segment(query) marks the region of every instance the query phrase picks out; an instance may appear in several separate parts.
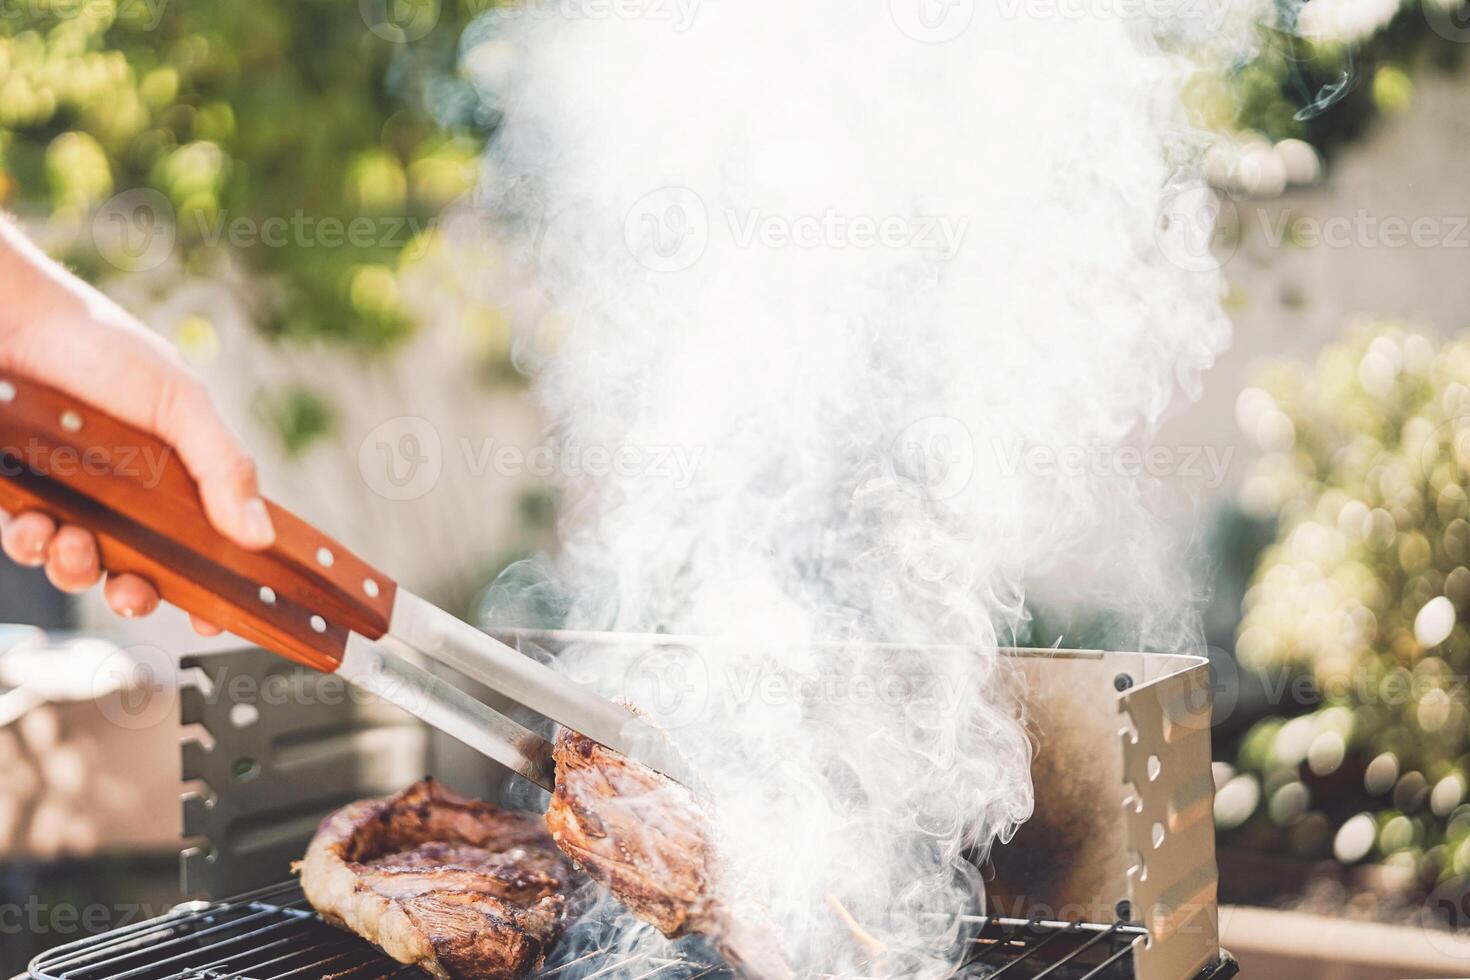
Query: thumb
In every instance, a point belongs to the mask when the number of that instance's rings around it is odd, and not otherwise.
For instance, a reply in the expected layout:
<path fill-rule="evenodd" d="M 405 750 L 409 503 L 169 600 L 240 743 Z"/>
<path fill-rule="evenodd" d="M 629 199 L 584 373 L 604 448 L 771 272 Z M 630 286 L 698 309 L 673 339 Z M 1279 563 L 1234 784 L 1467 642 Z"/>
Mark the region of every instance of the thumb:
<path fill-rule="evenodd" d="M 255 463 L 215 410 L 205 388 L 190 375 L 180 374 L 166 380 L 158 392 L 154 430 L 177 451 L 181 461 L 198 485 L 206 515 L 217 530 L 242 546 L 256 551 L 273 545 L 276 535 L 267 507 L 260 495 Z"/>

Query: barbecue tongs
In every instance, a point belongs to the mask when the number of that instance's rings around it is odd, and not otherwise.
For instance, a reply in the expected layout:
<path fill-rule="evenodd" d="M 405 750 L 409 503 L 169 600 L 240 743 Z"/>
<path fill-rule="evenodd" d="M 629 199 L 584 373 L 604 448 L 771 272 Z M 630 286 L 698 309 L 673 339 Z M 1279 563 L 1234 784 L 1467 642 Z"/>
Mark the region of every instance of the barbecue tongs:
<path fill-rule="evenodd" d="M 412 662 L 416 653 L 443 663 L 517 703 L 676 779 L 683 779 L 681 760 L 659 731 L 627 711 L 417 597 L 290 512 L 267 501 L 278 539 L 268 551 L 252 552 L 233 544 L 209 525 L 194 480 L 162 441 L 52 388 L 8 371 L 0 371 L 0 509 L 15 512 L 37 510 L 96 534 L 105 568 L 149 578 L 164 599 L 241 637 L 316 670 L 331 673 L 394 704 L 549 790 L 553 787 L 554 769 L 548 741 Z"/>

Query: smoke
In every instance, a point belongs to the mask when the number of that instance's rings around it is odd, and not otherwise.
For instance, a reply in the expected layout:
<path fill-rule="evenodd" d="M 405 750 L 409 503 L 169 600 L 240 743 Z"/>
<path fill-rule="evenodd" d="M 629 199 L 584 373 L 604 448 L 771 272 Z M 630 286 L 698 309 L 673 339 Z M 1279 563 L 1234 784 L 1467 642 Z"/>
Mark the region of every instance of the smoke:
<path fill-rule="evenodd" d="M 798 967 L 940 976 L 953 965 L 954 913 L 973 909 L 980 887 L 971 860 L 1031 815 L 1030 745 L 997 649 L 1024 627 L 1027 589 L 1048 581 L 1071 601 L 1115 610 L 1135 642 L 1176 649 L 1195 640 L 1190 593 L 1151 503 L 1157 484 L 1135 464 L 1167 410 L 1229 342 L 1217 267 L 1198 258 L 1210 230 L 1177 204 L 1207 193 L 1193 171 L 1198 139 L 1180 119 L 1177 94 L 1195 66 L 1162 46 L 1216 31 L 1218 12 L 1192 3 L 1165 22 L 1126 14 L 1130 4 L 839 2 L 772 0 L 540 4 L 482 21 L 466 40 L 467 62 L 501 127 L 485 165 L 485 203 L 520 232 L 517 257 L 534 269 L 518 356 L 533 373 L 560 446 L 590 462 L 566 487 L 561 549 L 549 568 L 570 628 L 715 636 L 704 647 L 572 652 L 567 667 L 610 693 L 629 693 L 665 724 L 710 780 L 726 854 L 781 926 Z M 486 614 L 500 626 L 531 605 L 520 586 L 493 589 Z M 682 475 L 656 463 L 673 446 L 697 464 Z"/>

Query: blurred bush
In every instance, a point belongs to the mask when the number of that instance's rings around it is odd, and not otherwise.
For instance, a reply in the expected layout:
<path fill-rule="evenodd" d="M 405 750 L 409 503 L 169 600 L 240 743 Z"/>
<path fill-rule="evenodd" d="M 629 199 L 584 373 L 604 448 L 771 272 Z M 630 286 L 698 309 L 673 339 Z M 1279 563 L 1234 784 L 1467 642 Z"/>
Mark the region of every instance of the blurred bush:
<path fill-rule="evenodd" d="M 1345 863 L 1379 860 L 1430 887 L 1436 880 L 1470 873 L 1470 717 L 1465 688 L 1470 655 L 1470 336 L 1442 345 L 1397 326 L 1364 327 L 1321 353 L 1315 364 L 1277 363 L 1238 398 L 1238 420 L 1264 451 L 1242 490 L 1243 505 L 1258 514 L 1278 516 L 1276 539 L 1264 552 L 1246 597 L 1236 648 L 1242 665 L 1262 676 L 1275 710 L 1240 741 L 1231 765 L 1218 774 L 1217 823 L 1239 843 Z"/>
<path fill-rule="evenodd" d="M 46 246 L 91 277 L 130 269 L 98 241 L 102 220 L 120 221 L 122 235 L 145 236 L 172 222 L 177 237 L 169 251 L 190 272 L 208 272 L 227 249 L 263 279 L 255 301 L 257 323 L 273 334 L 338 340 L 368 349 L 389 346 L 413 328 L 414 312 L 400 304 L 392 283 L 399 266 L 422 252 L 438 210 L 471 186 L 487 129 L 467 82 L 455 72 L 462 29 L 491 0 L 252 0 L 248 3 L 186 3 L 172 0 L 15 0 L 0 9 L 0 206 L 44 223 Z"/>
<path fill-rule="evenodd" d="M 1194 91 L 1194 101 L 1208 129 L 1258 134 L 1267 141 L 1304 140 L 1325 156 L 1364 134 L 1376 119 L 1402 112 L 1412 104 L 1417 74 L 1455 70 L 1464 64 L 1466 42 L 1470 40 L 1470 5 L 1463 0 L 1308 0 L 1304 4 L 1280 3 L 1269 6 L 1271 20 L 1253 30 L 1255 51 L 1224 76 L 1201 76 Z"/>

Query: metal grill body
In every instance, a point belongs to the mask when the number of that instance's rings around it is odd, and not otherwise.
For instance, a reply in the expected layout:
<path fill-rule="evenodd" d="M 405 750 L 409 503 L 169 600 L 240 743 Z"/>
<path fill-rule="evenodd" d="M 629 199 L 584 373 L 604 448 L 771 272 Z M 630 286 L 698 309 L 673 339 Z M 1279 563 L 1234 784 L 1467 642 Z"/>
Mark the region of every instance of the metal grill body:
<path fill-rule="evenodd" d="M 992 855 L 997 875 L 986 887 L 991 917 L 966 917 L 963 933 L 970 937 L 953 980 L 998 976 L 1058 980 L 1220 980 L 1235 973 L 1234 963 L 1219 953 L 1215 927 L 1213 837 L 1195 826 L 1209 820 L 1208 686 L 1202 660 L 1083 651 L 1010 651 L 1027 691 L 1028 713 L 1042 748 L 1033 766 L 1039 815 Z M 392 792 L 423 771 L 454 771 L 453 756 L 425 758 L 422 733 L 376 707 L 328 697 L 333 679 L 300 671 L 261 651 L 244 649 L 189 658 L 198 687 L 185 691 L 183 720 L 207 733 L 184 745 L 185 832 L 193 841 L 184 858 L 186 894 L 213 898 L 267 885 L 232 901 L 185 905 L 166 917 L 58 948 L 35 959 L 30 969 L 35 980 L 254 980 L 420 977 L 419 970 L 395 963 L 361 939 L 325 924 L 312 913 L 295 884 L 270 884 L 300 855 L 320 816 L 349 800 Z M 539 974 L 540 980 L 677 980 L 731 976 L 697 941 L 680 942 L 677 956 L 615 954 L 593 938 L 563 944 Z M 553 656 L 569 643 L 618 644 L 613 636 L 527 633 L 503 636 L 533 655 Z M 259 720 L 243 729 L 233 718 L 235 689 L 267 691 L 275 679 L 300 696 L 251 702 Z M 1163 846 L 1149 840 L 1156 823 L 1169 830 Z M 1145 923 L 1110 923 L 1140 908 Z M 317 705 L 341 706 L 328 716 Z"/>
<path fill-rule="evenodd" d="M 377 980 L 424 976 L 418 969 L 396 963 L 360 938 L 325 924 L 312 913 L 297 885 L 292 882 L 219 904 L 191 903 L 164 917 L 63 946 L 38 957 L 30 966 L 31 980 Z M 972 937 L 955 980 L 990 977 L 1036 980 L 1124 980 L 1133 977 L 1130 948 L 1147 933 L 1141 926 L 1121 923 L 1104 925 L 975 917 L 969 921 Z M 727 967 L 698 959 L 643 955 L 627 958 L 593 951 L 564 962 L 551 961 L 538 973 L 538 979 L 623 980 L 731 980 Z M 1215 980 L 1234 975 L 1233 964 L 1226 960 L 1202 976 Z M 865 980 L 853 975 L 829 980 Z"/>

